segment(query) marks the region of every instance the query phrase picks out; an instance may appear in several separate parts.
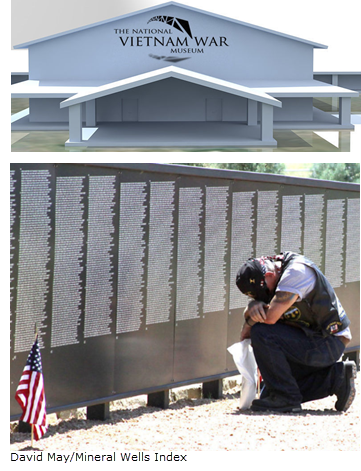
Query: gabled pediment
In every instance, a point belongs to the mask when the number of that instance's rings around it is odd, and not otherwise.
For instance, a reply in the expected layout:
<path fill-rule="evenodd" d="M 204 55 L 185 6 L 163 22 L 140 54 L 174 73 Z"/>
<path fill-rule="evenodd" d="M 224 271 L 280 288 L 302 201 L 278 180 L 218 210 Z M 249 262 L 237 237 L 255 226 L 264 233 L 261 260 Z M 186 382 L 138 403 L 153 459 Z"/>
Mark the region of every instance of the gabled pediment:
<path fill-rule="evenodd" d="M 36 44 L 53 39 L 60 38 L 67 35 L 77 33 L 125 19 L 131 19 L 137 16 L 145 13 L 149 13 L 149 19 L 148 23 L 149 27 L 160 22 L 164 26 L 169 26 L 178 31 L 185 33 L 191 38 L 193 37 L 191 25 L 187 18 L 187 13 L 192 12 L 197 12 L 203 15 L 232 23 L 241 26 L 253 29 L 262 32 L 267 33 L 309 45 L 315 48 L 327 48 L 327 46 L 300 38 L 244 22 L 221 15 L 199 9 L 179 3 L 173 1 L 169 2 L 120 16 L 60 33 L 28 42 L 15 46 L 15 48 L 28 48 Z M 180 14 L 170 14 L 166 10 L 171 8 Z"/>
<path fill-rule="evenodd" d="M 61 103 L 59 107 L 63 108 L 82 103 L 109 95 L 170 78 L 181 80 L 245 98 L 278 107 L 282 106 L 280 101 L 261 91 L 254 91 L 250 88 L 234 83 L 197 73 L 189 71 L 173 66 L 168 67 L 122 80 L 102 86 L 96 87 L 85 92 L 74 95 Z"/>

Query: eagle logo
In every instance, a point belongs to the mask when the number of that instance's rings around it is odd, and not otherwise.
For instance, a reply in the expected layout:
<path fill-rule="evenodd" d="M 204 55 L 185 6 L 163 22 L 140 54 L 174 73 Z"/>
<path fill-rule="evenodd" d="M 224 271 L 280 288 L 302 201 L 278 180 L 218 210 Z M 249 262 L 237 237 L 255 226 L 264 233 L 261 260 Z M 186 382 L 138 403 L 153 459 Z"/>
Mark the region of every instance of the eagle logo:
<path fill-rule="evenodd" d="M 157 15 L 159 16 L 152 17 L 148 22 L 148 24 L 153 21 L 157 21 L 165 23 L 184 33 L 184 32 L 193 39 L 190 27 L 189 22 L 185 20 L 173 17 L 161 15 Z"/>

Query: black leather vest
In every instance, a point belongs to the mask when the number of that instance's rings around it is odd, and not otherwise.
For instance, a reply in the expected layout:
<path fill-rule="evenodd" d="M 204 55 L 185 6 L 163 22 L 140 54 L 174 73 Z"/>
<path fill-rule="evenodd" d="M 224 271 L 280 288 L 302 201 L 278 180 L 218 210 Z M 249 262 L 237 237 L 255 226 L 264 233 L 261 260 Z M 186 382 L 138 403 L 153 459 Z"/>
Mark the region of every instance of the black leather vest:
<path fill-rule="evenodd" d="M 343 330 L 349 326 L 350 322 L 332 287 L 327 279 L 314 263 L 305 257 L 301 255 L 291 252 L 284 252 L 279 259 L 282 263 L 280 282 L 283 272 L 294 263 L 301 263 L 313 269 L 316 275 L 316 282 L 314 288 L 306 297 L 289 308 L 281 317 L 280 322 L 290 323 L 295 324 L 303 329 L 307 333 L 318 332 L 325 336 L 334 334 Z"/>

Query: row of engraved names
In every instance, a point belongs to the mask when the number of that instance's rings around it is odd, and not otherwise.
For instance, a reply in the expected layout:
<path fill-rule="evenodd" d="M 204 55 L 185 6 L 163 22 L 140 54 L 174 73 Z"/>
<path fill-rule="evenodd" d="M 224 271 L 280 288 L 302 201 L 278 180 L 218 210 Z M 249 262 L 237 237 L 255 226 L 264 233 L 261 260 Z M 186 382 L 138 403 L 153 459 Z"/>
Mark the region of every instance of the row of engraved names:
<path fill-rule="evenodd" d="M 115 247 L 115 206 L 116 176 L 88 176 L 87 218 L 85 218 L 85 176 L 57 177 L 55 196 L 55 223 L 51 223 L 51 174 L 47 171 L 26 170 L 21 172 L 21 192 L 18 242 L 19 248 L 15 326 L 15 352 L 26 350 L 33 336 L 34 323 L 43 330 L 51 322 L 51 347 L 79 343 L 79 326 L 83 324 L 84 338 L 110 334 L 113 316 L 115 271 L 114 263 Z M 174 291 L 174 246 L 175 182 L 152 182 L 120 183 L 119 234 L 116 298 L 116 333 L 121 333 L 138 330 L 143 322 L 145 301 L 147 306 L 146 325 L 170 321 Z M 177 321 L 200 317 L 201 266 L 200 259 L 202 251 L 200 227 L 204 212 L 202 200 L 204 191 L 199 188 L 181 190 L 179 207 L 177 272 L 177 291 L 187 295 L 177 297 Z M 204 278 L 203 288 L 214 295 L 204 303 L 203 312 L 224 310 L 226 268 L 225 264 L 227 219 L 223 210 L 227 208 L 228 187 L 207 189 L 206 247 L 212 247 L 205 259 L 209 276 Z M 12 197 L 13 222 L 18 211 Z M 48 306 L 51 291 L 51 319 L 48 319 Z M 49 269 L 54 252 L 54 266 L 52 275 Z M 54 251 L 51 246 L 52 232 L 54 233 Z M 12 172 L 14 191 L 16 178 Z M 145 222 L 148 213 L 148 229 Z M 144 291 L 145 279 L 148 287 Z"/>
<path fill-rule="evenodd" d="M 227 267 L 229 203 L 230 190 L 228 186 L 215 186 L 179 188 L 177 244 L 177 252 L 175 261 L 175 181 L 120 183 L 119 226 L 119 244 L 115 244 L 116 176 L 88 176 L 88 217 L 85 221 L 85 176 L 56 177 L 54 266 L 52 283 L 51 320 L 47 319 L 46 306 L 50 281 L 49 265 L 51 249 L 49 238 L 52 228 L 49 212 L 51 205 L 50 191 L 51 181 L 49 171 L 21 171 L 21 213 L 19 235 L 19 256 L 15 332 L 15 351 L 26 350 L 33 337 L 34 320 L 42 327 L 51 322 L 51 347 L 79 343 L 79 325 L 84 322 L 84 338 L 111 334 L 116 281 L 116 334 L 139 330 L 144 321 L 147 325 L 170 321 L 173 295 L 176 294 L 176 321 L 198 318 L 206 313 L 225 310 L 227 297 Z M 342 248 L 346 234 L 346 281 L 358 281 L 359 270 L 353 249 L 357 240 L 357 220 L 359 199 L 325 200 L 324 195 L 293 195 L 282 197 L 281 249 L 300 251 L 303 239 L 304 253 L 316 262 L 320 261 L 324 251 L 323 224 L 326 223 L 326 241 L 325 266 L 334 285 L 341 285 L 343 277 Z M 279 191 L 260 191 L 256 192 L 233 192 L 230 261 L 232 280 L 240 264 L 250 256 L 276 253 L 278 244 Z M 230 309 L 240 308 L 245 301 L 232 282 L 230 288 Z M 118 253 L 117 280 L 115 280 L 114 257 L 116 249 Z M 202 239 L 202 221 L 204 221 L 204 250 Z M 11 211 L 16 212 L 15 201 L 13 197 Z M 327 204 L 327 218 L 324 222 L 324 211 Z M 86 256 L 86 282 L 84 282 L 85 258 Z M 176 265 L 176 277 L 174 277 L 174 261 Z M 85 227 L 87 238 L 85 245 Z"/>

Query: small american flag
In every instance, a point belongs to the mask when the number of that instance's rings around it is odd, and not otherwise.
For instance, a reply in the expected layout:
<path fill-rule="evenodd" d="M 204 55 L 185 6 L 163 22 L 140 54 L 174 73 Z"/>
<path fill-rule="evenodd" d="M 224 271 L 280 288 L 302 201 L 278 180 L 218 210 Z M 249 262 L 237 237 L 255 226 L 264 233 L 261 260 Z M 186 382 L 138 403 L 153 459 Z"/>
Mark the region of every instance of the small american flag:
<path fill-rule="evenodd" d="M 42 365 L 38 338 L 36 338 L 29 355 L 16 392 L 15 397 L 22 409 L 23 413 L 20 419 L 22 421 L 33 425 L 35 439 L 38 440 L 44 435 L 47 429 L 46 416 L 46 404 L 43 379 L 42 370 Z"/>

